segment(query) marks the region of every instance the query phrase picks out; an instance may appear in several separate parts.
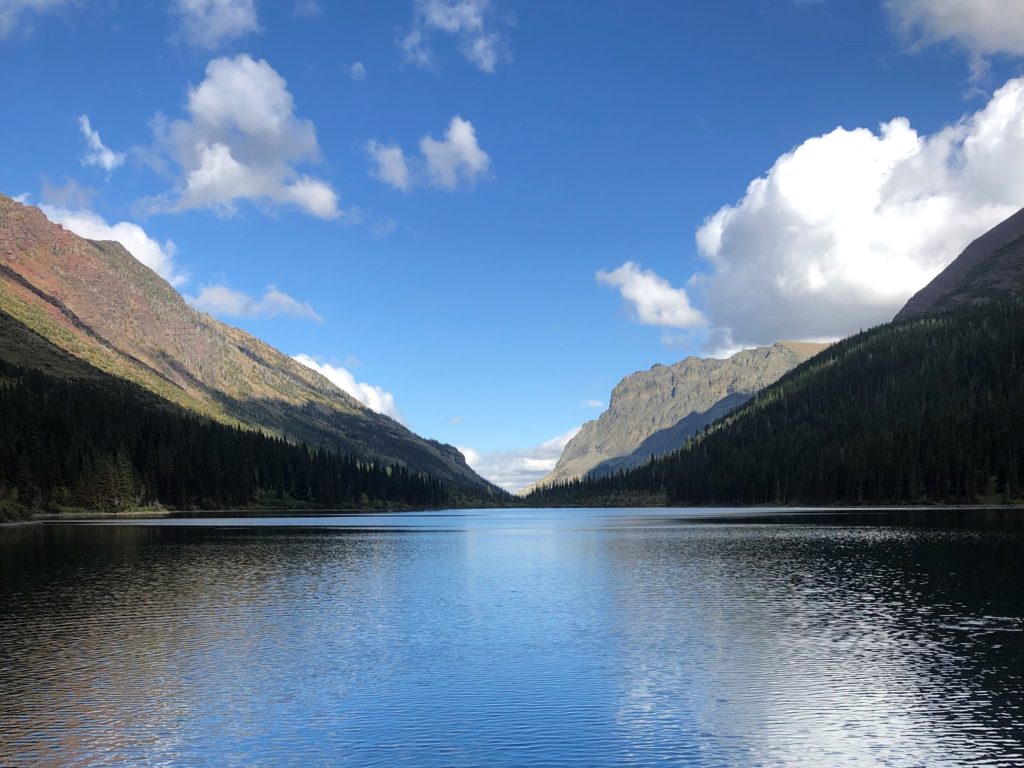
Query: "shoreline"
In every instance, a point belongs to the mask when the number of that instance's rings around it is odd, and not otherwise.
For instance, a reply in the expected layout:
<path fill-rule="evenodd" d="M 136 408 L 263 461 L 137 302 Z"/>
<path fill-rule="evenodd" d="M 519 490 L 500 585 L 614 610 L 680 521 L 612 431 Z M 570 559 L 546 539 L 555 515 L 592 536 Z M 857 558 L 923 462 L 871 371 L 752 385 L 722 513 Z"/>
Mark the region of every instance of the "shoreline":
<path fill-rule="evenodd" d="M 370 514 L 395 514 L 452 510 L 481 509 L 499 509 L 516 510 L 539 509 L 561 510 L 572 509 L 586 510 L 593 509 L 679 510 L 688 512 L 734 510 L 741 516 L 745 513 L 792 514 L 835 514 L 921 512 L 1024 512 L 1024 505 L 961 504 L 901 505 L 879 505 L 846 506 L 723 506 L 718 505 L 673 507 L 661 506 L 614 506 L 490 507 L 445 507 L 439 508 L 343 509 L 303 508 L 292 509 L 254 508 L 212 510 L 139 509 L 116 512 L 70 511 L 55 513 L 42 513 L 23 520 L 0 521 L 0 529 L 64 522 L 117 521 L 175 519 L 211 519 L 233 517 L 283 517 L 350 516 Z"/>

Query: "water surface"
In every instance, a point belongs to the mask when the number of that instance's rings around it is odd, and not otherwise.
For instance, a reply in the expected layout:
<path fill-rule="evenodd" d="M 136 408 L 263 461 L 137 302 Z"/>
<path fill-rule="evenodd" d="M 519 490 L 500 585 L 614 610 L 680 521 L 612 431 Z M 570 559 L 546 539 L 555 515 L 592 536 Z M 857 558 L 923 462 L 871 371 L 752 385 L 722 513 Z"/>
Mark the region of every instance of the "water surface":
<path fill-rule="evenodd" d="M 192 765 L 397 766 L 658 765 L 1024 765 L 1024 536 L 1012 515 L 994 513 L 762 514 L 724 510 L 696 515 L 675 510 L 511 510 L 303 518 L 239 518 L 48 524 L 0 531 L 0 766 Z"/>

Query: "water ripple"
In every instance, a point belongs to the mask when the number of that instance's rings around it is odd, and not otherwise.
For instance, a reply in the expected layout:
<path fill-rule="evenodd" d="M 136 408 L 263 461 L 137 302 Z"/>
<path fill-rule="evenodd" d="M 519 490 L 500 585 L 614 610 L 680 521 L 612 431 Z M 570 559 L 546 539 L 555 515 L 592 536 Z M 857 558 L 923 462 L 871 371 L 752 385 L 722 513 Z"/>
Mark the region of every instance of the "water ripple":
<path fill-rule="evenodd" d="M 615 510 L 600 518 L 543 512 L 508 523 L 510 513 L 479 514 L 458 525 L 447 519 L 388 530 L 379 521 L 283 528 L 172 525 L 44 526 L 0 533 L 0 765 L 25 766 L 315 766 L 878 765 L 901 766 L 1024 765 L 1024 560 L 1020 533 L 831 524 L 692 523 Z"/>

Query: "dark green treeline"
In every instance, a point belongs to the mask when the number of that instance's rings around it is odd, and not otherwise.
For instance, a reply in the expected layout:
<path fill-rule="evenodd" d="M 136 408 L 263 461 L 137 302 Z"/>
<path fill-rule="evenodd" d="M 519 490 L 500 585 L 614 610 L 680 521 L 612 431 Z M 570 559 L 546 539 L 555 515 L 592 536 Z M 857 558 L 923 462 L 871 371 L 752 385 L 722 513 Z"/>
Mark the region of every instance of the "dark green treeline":
<path fill-rule="evenodd" d="M 434 477 L 415 473 L 400 465 L 384 466 L 255 432 L 227 426 L 165 406 L 112 380 L 106 384 L 60 379 L 0 362 L 0 506 L 9 516 L 63 506 L 120 509 L 156 503 L 179 509 L 239 507 L 253 503 L 310 505 L 345 508 L 395 506 L 430 508 L 483 500 L 466 498 Z"/>
<path fill-rule="evenodd" d="M 842 341 L 795 369 L 735 412 L 710 427 L 681 450 L 627 472 L 603 478 L 587 478 L 534 492 L 525 501 L 535 505 L 582 505 L 647 504 L 691 505 L 925 503 L 1011 503 L 1024 499 L 1024 302 L 1018 299 L 911 321 L 884 325 Z"/>

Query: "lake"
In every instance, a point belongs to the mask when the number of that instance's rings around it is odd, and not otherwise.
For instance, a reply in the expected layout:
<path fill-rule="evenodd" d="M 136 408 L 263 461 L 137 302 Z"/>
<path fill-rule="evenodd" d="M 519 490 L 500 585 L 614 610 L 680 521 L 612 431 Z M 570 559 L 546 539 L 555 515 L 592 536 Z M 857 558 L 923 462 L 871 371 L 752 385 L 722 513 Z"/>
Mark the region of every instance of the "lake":
<path fill-rule="evenodd" d="M 293 518 L 177 518 L 143 521 L 49 523 L 0 530 L 0 766 L 527 766 L 684 765 L 704 766 L 843 765 L 939 766 L 1024 763 L 1024 513 L 982 511 L 841 513 L 661 510 L 473 510 L 448 512 Z"/>

